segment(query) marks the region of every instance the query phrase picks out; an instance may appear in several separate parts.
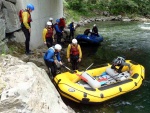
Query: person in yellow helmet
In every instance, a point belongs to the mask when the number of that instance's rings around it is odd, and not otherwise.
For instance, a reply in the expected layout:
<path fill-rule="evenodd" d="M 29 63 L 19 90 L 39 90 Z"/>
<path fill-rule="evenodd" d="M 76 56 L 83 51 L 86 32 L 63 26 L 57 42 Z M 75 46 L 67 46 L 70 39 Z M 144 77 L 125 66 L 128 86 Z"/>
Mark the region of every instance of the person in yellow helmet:
<path fill-rule="evenodd" d="M 26 49 L 25 53 L 28 55 L 30 55 L 32 53 L 30 49 L 29 48 L 30 39 L 31 29 L 31 24 L 30 24 L 32 21 L 31 14 L 30 13 L 34 10 L 34 6 L 32 4 L 28 4 L 27 7 L 28 8 L 24 10 L 21 14 L 21 20 L 20 18 L 21 23 L 21 27 L 26 39 L 25 42 L 25 49 Z"/>
<path fill-rule="evenodd" d="M 68 45 L 67 52 L 67 57 L 69 63 L 70 61 L 72 65 L 72 69 L 74 70 L 77 70 L 78 68 L 78 63 L 81 62 L 82 55 L 82 51 L 80 45 L 78 44 L 76 39 L 73 39 L 71 44 Z"/>
<path fill-rule="evenodd" d="M 53 44 L 53 32 L 52 23 L 48 21 L 47 24 L 47 25 L 43 30 L 42 36 L 43 38 L 44 44 L 46 44 L 48 48 L 52 46 Z"/>

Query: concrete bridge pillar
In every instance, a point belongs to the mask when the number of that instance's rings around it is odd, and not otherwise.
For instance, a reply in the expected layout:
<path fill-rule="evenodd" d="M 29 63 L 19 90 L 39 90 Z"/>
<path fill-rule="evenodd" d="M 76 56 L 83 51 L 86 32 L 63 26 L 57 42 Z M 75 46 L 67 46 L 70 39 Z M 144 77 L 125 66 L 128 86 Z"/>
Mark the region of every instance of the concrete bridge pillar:
<path fill-rule="evenodd" d="M 18 10 L 18 13 L 20 9 L 25 9 L 27 4 L 30 3 L 34 5 L 35 6 L 35 10 L 31 13 L 33 22 L 31 24 L 32 28 L 31 26 L 31 38 L 30 45 L 32 48 L 36 48 L 42 45 L 43 43 L 42 35 L 42 31 L 45 26 L 45 24 L 48 20 L 50 16 L 51 17 L 54 19 L 53 22 L 54 24 L 55 22 L 55 20 L 63 16 L 63 0 L 16 0 L 17 2 L 16 1 L 16 6 Z"/>

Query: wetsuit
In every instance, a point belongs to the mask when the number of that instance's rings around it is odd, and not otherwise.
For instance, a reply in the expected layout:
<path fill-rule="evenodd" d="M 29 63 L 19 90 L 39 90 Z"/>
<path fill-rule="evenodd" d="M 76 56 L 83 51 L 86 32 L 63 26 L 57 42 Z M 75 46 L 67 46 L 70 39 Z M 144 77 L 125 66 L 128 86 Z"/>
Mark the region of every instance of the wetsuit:
<path fill-rule="evenodd" d="M 60 54 L 60 52 L 55 52 L 55 51 L 54 47 L 50 47 L 47 51 L 44 56 L 44 60 L 47 67 L 51 69 L 51 72 L 54 78 L 56 75 L 57 67 L 54 61 L 56 59 L 59 61 L 61 61 Z"/>
<path fill-rule="evenodd" d="M 31 23 L 30 25 L 31 21 L 32 21 L 30 12 L 27 10 L 26 10 L 22 12 L 22 18 L 21 27 L 26 39 L 25 42 L 25 47 L 27 55 L 29 53 L 30 53 L 29 45 L 30 41 L 30 34 L 29 30 L 31 27 Z"/>
<path fill-rule="evenodd" d="M 81 60 L 82 56 L 82 53 L 80 45 L 78 43 L 77 45 L 69 44 L 67 50 L 67 58 L 70 58 L 70 61 L 72 65 L 72 69 L 75 70 L 79 69 L 78 68 L 78 63 L 79 57 Z"/>

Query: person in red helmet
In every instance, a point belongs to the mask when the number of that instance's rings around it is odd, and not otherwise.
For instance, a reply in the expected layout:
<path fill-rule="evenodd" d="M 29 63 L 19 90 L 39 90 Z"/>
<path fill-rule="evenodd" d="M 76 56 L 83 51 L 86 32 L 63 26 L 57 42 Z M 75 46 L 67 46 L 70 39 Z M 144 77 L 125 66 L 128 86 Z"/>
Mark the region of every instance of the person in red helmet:
<path fill-rule="evenodd" d="M 32 18 L 31 17 L 31 13 L 34 9 L 34 6 L 32 4 L 28 4 L 26 8 L 26 9 L 21 12 L 20 10 L 19 14 L 20 12 L 20 17 L 19 15 L 21 23 L 21 27 L 26 39 L 25 42 L 25 53 L 28 55 L 32 54 L 34 52 L 31 52 L 30 48 L 29 50 L 30 43 L 29 45 L 30 41 L 31 27 Z"/>

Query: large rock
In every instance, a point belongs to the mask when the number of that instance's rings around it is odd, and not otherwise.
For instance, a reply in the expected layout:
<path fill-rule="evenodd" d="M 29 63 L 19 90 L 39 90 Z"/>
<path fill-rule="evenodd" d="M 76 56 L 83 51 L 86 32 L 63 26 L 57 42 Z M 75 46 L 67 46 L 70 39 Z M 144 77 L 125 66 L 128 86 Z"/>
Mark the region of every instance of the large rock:
<path fill-rule="evenodd" d="M 2 6 L 2 1 L 4 0 L 1 0 L 0 3 L 0 10 Z"/>
<path fill-rule="evenodd" d="M 1 0 L 0 3 L 0 19 L 4 18 L 4 16 L 2 10 L 2 1 L 4 0 Z M 0 25 L 1 25 L 1 24 L 0 23 Z"/>
<path fill-rule="evenodd" d="M 74 113 L 74 111 L 70 108 L 65 105 L 61 99 L 60 95 L 59 94 L 52 83 L 51 82 L 48 76 L 44 70 L 38 67 L 34 64 L 30 62 L 26 63 L 22 61 L 15 57 L 13 57 L 9 55 L 4 55 L 0 57 L 0 78 L 3 82 L 2 81 L 3 84 L 0 102 L 0 112 L 3 113 Z"/>
<path fill-rule="evenodd" d="M 11 2 L 15 4 L 16 2 L 16 0 L 5 0 Z"/>
<path fill-rule="evenodd" d="M 25 42 L 25 36 L 23 32 L 21 31 L 23 30 L 18 30 L 20 31 L 17 31 L 13 33 L 14 37 L 16 40 L 16 42 Z"/>
<path fill-rule="evenodd" d="M 6 30 L 5 25 L 5 21 L 2 19 L 0 19 L 0 41 L 5 38 L 5 28 Z"/>
<path fill-rule="evenodd" d="M 20 22 L 18 14 L 18 11 L 16 10 L 16 6 L 12 3 L 11 2 L 3 1 L 3 4 L 5 8 L 3 8 L 3 11 L 6 22 L 6 33 L 11 33 L 15 31 L 20 29 L 21 27 L 20 26 Z"/>

